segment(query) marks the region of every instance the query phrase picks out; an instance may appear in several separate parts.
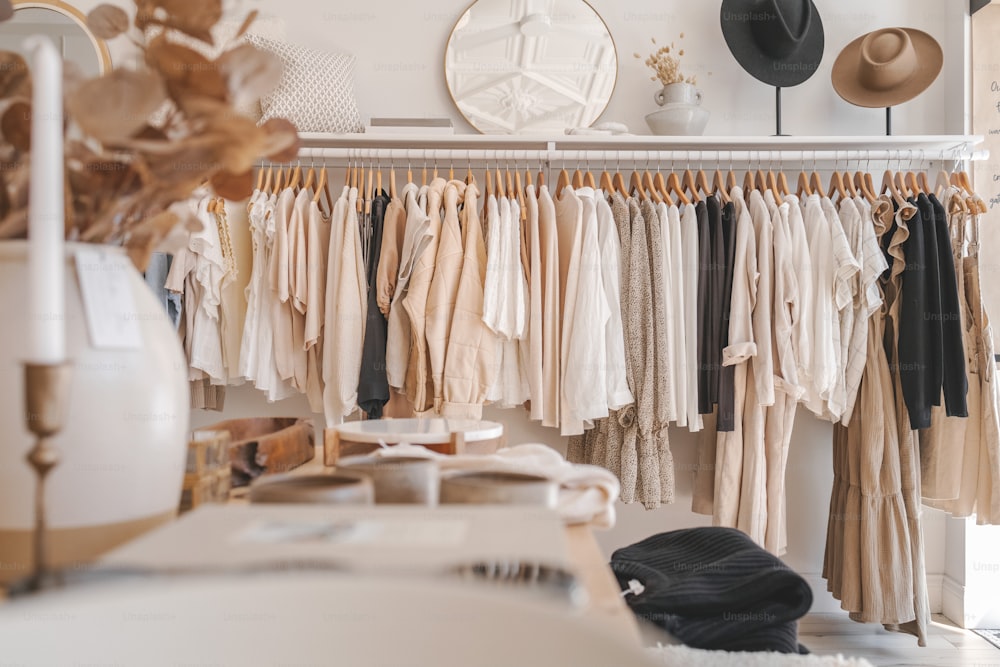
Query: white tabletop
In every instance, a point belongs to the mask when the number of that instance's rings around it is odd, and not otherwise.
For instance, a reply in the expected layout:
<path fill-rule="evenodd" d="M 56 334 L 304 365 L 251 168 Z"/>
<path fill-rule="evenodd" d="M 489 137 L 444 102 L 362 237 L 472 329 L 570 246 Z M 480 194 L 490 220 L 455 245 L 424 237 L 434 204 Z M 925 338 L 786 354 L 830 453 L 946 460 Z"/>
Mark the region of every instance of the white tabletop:
<path fill-rule="evenodd" d="M 391 445 L 403 442 L 417 445 L 440 444 L 448 442 L 452 433 L 461 432 L 466 442 L 489 440 L 502 437 L 503 433 L 503 425 L 496 422 L 461 419 L 431 418 L 404 418 L 360 421 L 346 423 L 335 427 L 341 438 L 353 442 L 377 444 L 381 441 Z"/>

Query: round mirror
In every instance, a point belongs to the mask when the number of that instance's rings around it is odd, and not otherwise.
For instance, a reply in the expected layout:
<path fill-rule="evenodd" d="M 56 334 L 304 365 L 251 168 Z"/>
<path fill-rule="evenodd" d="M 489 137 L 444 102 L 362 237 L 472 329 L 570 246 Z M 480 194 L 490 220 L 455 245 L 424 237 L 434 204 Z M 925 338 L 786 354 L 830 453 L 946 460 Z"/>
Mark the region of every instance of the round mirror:
<path fill-rule="evenodd" d="M 31 58 L 23 45 L 25 38 L 34 34 L 44 34 L 52 39 L 66 61 L 75 63 L 85 77 L 90 78 L 103 74 L 111 69 L 110 54 L 105 43 L 94 36 L 87 27 L 85 15 L 76 8 L 58 0 L 21 1 L 13 0 L 15 12 L 13 18 L 0 24 L 0 49 L 19 53 L 27 59 Z"/>
<path fill-rule="evenodd" d="M 452 32 L 446 50 L 446 80 L 452 97 L 462 114 L 475 128 L 484 133 L 562 133 L 565 129 L 589 126 L 602 114 L 610 100 L 617 78 L 617 52 L 607 26 L 594 9 L 582 0 L 528 0 L 521 2 L 506 0 L 479 0 L 463 13 Z"/>

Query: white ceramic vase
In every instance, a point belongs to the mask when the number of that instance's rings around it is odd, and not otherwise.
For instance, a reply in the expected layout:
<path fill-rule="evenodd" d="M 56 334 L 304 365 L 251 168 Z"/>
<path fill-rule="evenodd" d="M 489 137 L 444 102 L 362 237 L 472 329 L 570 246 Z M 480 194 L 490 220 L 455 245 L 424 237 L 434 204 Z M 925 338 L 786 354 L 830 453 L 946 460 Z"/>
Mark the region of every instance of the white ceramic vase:
<path fill-rule="evenodd" d="M 140 349 L 94 349 L 87 325 L 77 275 L 75 254 L 80 244 L 67 244 L 66 299 L 67 354 L 74 367 L 65 429 L 52 441 L 61 459 L 46 482 L 49 531 L 49 561 L 56 566 L 70 567 L 82 563 L 175 516 L 183 482 L 190 408 L 186 361 L 180 339 L 162 306 L 129 261 L 121 278 L 129 284 L 142 341 Z M 23 241 L 0 241 L 0 312 L 6 322 L 0 330 L 0 421 L 5 425 L 0 439 L 0 581 L 12 581 L 30 573 L 35 475 L 24 458 L 34 443 L 24 425 L 23 364 L 28 352 L 23 314 L 27 312 L 27 243 Z M 106 252 L 122 252 L 109 246 Z"/>
<path fill-rule="evenodd" d="M 669 136 L 695 136 L 703 134 L 710 116 L 709 112 L 701 107 L 702 93 L 692 84 L 680 82 L 666 85 L 654 94 L 654 99 L 661 109 L 645 116 L 647 123 L 654 134 Z"/>

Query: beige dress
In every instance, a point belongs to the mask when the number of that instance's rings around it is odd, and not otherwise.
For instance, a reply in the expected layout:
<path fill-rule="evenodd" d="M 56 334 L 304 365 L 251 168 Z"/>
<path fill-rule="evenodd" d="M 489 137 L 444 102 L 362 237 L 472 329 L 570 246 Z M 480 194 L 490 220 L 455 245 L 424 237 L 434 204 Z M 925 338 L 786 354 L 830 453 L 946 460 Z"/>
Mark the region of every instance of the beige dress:
<path fill-rule="evenodd" d="M 849 426 L 835 425 L 833 446 L 834 472 L 823 572 L 831 592 L 855 621 L 883 623 L 891 629 L 907 629 L 922 638 L 928 615 L 919 504 L 919 473 L 915 464 L 914 438 L 908 428 L 908 420 L 890 364 L 895 362 L 896 330 L 899 312 L 901 277 L 905 264 L 901 246 L 908 236 L 907 219 L 913 213 L 905 208 L 896 217 L 897 225 L 889 246 L 894 261 L 889 279 L 882 282 L 886 305 L 869 320 L 867 358 L 860 385 L 860 393 Z M 884 202 L 872 213 L 879 238 L 886 234 L 892 219 L 892 204 Z M 891 342 L 889 356 L 883 342 Z"/>

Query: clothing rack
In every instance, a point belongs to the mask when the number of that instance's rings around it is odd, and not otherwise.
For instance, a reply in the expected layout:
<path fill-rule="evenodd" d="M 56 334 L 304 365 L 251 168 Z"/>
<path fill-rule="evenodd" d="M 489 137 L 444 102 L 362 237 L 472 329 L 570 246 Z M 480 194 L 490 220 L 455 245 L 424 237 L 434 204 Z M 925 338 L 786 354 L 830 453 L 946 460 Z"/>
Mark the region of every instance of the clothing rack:
<path fill-rule="evenodd" d="M 989 159 L 989 151 L 975 149 L 983 140 L 982 136 L 805 137 L 671 137 L 627 136 L 599 137 L 583 135 L 552 139 L 517 136 L 461 135 L 432 137 L 366 134 L 342 135 L 304 134 L 298 160 L 315 160 L 335 167 L 369 160 L 445 165 L 452 163 L 471 165 L 506 163 L 549 166 L 569 164 L 614 165 L 672 164 L 763 165 L 770 164 L 837 165 L 845 162 L 892 163 L 921 166 L 939 163 L 961 163 Z"/>

